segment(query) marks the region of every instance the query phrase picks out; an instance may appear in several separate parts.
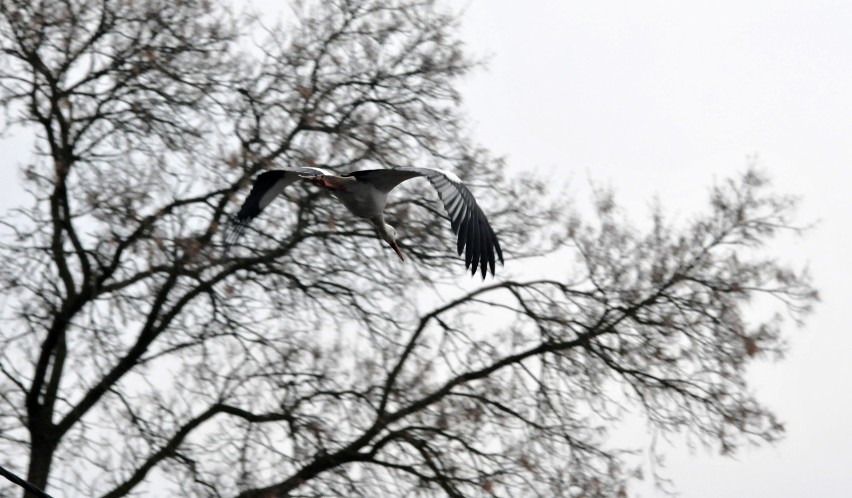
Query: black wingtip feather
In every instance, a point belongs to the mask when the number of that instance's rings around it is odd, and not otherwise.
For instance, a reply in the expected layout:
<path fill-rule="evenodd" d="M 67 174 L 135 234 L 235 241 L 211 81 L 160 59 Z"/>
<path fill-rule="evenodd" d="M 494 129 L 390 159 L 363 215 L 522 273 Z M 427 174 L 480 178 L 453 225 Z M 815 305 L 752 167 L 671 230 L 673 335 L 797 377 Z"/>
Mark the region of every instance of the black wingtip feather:
<path fill-rule="evenodd" d="M 472 275 L 475 275 L 478 269 L 481 254 L 479 217 L 474 215 L 479 213 L 474 213 L 472 221 L 472 229 L 470 235 L 469 242 L 472 246 L 472 255 L 470 263 L 472 272 Z"/>
<path fill-rule="evenodd" d="M 457 252 L 460 258 L 464 252 L 465 268 L 470 269 L 473 276 L 480 272 L 484 280 L 489 270 L 494 277 L 496 270 L 496 260 L 504 264 L 502 252 L 498 239 L 486 216 L 479 207 L 469 189 L 457 178 L 450 174 L 430 168 L 403 168 L 407 171 L 414 171 L 427 178 L 438 193 L 449 216 L 451 227 L 457 238 Z"/>
<path fill-rule="evenodd" d="M 223 250 L 223 257 L 229 257 L 233 247 L 241 236 L 248 224 L 248 222 L 241 222 L 236 216 L 225 237 L 225 246 Z"/>
<path fill-rule="evenodd" d="M 463 215 L 459 228 L 457 235 L 457 243 L 458 255 L 461 256 L 462 252 L 465 248 L 467 240 L 467 235 L 469 222 L 470 218 L 469 213 L 469 209 L 467 209 Z"/>
<path fill-rule="evenodd" d="M 489 223 L 488 228 L 489 241 L 491 241 L 491 245 L 489 255 L 489 261 L 492 275 L 496 274 L 495 273 L 496 260 L 495 259 L 495 251 L 497 256 L 502 266 L 503 264 L 502 252 L 499 243 L 499 242 L 493 229 Z"/>
<path fill-rule="evenodd" d="M 494 276 L 495 266 L 494 239 L 493 235 L 493 231 L 490 226 L 485 227 L 487 228 L 488 251 L 487 250 L 488 261 L 488 265 L 490 269 L 492 276 Z"/>
<path fill-rule="evenodd" d="M 466 236 L 466 243 L 467 247 L 466 256 L 466 269 L 470 269 L 473 264 L 472 275 L 475 274 L 476 268 L 476 264 L 474 260 L 478 261 L 478 238 L 477 234 L 478 230 L 478 220 L 472 207 L 471 208 L 470 219 Z"/>
<path fill-rule="evenodd" d="M 495 233 L 491 227 L 489 227 L 490 232 L 499 261 L 504 266 L 504 261 L 501 247 L 500 246 L 499 241 Z"/>
<path fill-rule="evenodd" d="M 487 258 L 490 248 L 487 239 L 487 231 L 484 226 L 483 229 L 480 233 L 481 244 L 482 246 L 482 250 L 480 266 L 481 275 L 483 280 L 485 279 L 487 271 Z"/>

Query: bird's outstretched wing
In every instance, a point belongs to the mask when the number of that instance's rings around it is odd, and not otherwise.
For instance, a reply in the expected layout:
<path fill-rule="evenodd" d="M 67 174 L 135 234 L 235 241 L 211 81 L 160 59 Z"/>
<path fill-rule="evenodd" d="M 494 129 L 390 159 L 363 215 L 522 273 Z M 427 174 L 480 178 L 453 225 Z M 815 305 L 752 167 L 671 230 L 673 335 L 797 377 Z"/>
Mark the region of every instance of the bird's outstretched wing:
<path fill-rule="evenodd" d="M 317 168 L 304 167 L 294 170 L 273 170 L 265 172 L 257 176 L 250 192 L 233 220 L 233 224 L 226 237 L 225 255 L 229 253 L 230 249 L 253 219 L 289 185 L 295 181 L 300 179 L 302 175 L 328 174 L 327 171 Z"/>
<path fill-rule="evenodd" d="M 396 169 L 379 169 L 363 170 L 351 172 L 343 176 L 353 177 L 359 182 L 364 182 L 372 185 L 382 192 L 387 193 L 403 181 L 416 177 L 425 176 L 422 172 L 417 170 L 426 168 L 398 168 Z"/>
<path fill-rule="evenodd" d="M 381 187 L 386 187 L 388 191 L 401 182 L 416 176 L 425 176 L 438 193 L 450 218 L 452 230 L 457 236 L 457 249 L 460 257 L 464 251 L 466 268 L 471 269 L 472 276 L 479 270 L 485 279 L 487 267 L 493 276 L 495 272 L 495 253 L 501 264 L 504 263 L 501 247 L 494 231 L 469 189 L 455 174 L 443 170 L 418 167 L 408 167 L 389 170 L 371 170 L 355 173 L 359 181 L 366 179 L 375 183 L 381 182 Z"/>

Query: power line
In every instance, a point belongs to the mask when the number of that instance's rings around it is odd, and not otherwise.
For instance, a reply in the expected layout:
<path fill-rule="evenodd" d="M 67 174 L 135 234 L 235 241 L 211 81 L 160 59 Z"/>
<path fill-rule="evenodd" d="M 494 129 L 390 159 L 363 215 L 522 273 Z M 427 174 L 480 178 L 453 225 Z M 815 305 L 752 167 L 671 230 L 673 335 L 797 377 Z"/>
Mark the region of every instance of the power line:
<path fill-rule="evenodd" d="M 19 477 L 2 466 L 0 466 L 0 475 L 1 475 L 13 483 L 23 488 L 27 491 L 41 498 L 52 498 L 52 497 L 31 483 Z"/>

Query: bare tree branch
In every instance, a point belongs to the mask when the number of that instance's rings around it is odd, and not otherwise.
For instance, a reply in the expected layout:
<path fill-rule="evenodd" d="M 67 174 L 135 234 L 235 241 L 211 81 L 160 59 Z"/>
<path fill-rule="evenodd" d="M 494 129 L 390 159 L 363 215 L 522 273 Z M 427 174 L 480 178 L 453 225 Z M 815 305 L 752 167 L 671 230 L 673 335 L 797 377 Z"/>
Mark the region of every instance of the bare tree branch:
<path fill-rule="evenodd" d="M 597 191 L 594 212 L 581 214 L 558 199 L 533 175 L 516 176 L 469 139 L 457 89 L 458 79 L 480 64 L 466 55 L 456 35 L 458 17 L 433 0 L 296 0 L 287 26 L 263 29 L 213 1 L 0 0 L 0 99 L 9 126 L 35 131 L 34 159 L 21 172 L 29 202 L 0 219 L 0 281 L 5 299 L 0 319 L 0 457 L 28 461 L 27 482 L 60 495 L 118 497 L 164 488 L 179 496 L 619 496 L 636 476 L 635 448 L 623 448 L 609 437 L 621 416 L 637 412 L 659 434 L 685 433 L 721 453 L 782 437 L 784 425 L 749 392 L 744 373 L 751 362 L 784 354 L 784 318 L 800 324 L 818 298 L 807 272 L 782 265 L 772 258 L 772 238 L 794 227 L 795 199 L 777 194 L 755 168 L 711 188 L 709 207 L 688 223 L 674 224 L 657 210 L 645 226 L 623 216 L 611 194 Z M 412 261 L 400 266 L 365 225 L 308 184 L 291 186 L 248 230 L 229 256 L 223 253 L 223 231 L 252 178 L 262 170 L 315 164 L 335 171 L 415 165 L 451 169 L 474 188 L 505 249 L 507 277 L 477 287 L 458 282 L 460 265 L 445 215 L 428 185 L 411 181 L 395 190 L 386 211 Z M 531 279 L 520 263 L 533 258 L 552 258 L 566 273 Z M 261 35 L 252 48 L 239 41 Z"/>

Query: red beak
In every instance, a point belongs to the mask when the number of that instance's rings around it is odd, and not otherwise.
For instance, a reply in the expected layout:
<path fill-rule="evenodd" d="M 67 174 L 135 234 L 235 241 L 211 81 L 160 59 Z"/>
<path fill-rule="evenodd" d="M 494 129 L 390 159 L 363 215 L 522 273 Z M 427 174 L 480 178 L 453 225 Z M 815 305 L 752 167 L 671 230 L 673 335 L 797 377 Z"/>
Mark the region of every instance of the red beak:
<path fill-rule="evenodd" d="M 395 241 L 389 244 L 391 245 L 391 246 L 402 261 L 404 262 L 405 260 L 404 256 L 397 242 Z"/>

